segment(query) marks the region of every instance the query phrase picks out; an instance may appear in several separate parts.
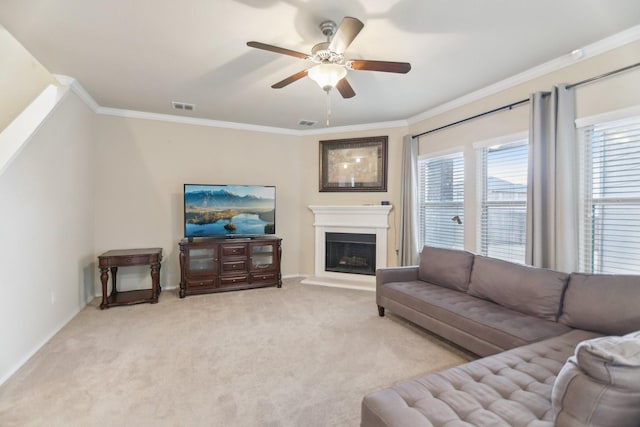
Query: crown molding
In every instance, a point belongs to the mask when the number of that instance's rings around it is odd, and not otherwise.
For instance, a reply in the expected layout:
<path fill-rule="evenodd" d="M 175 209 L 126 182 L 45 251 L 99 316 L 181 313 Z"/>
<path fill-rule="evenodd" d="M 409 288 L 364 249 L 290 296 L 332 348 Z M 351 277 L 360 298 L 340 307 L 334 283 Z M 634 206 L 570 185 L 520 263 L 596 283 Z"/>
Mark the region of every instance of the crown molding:
<path fill-rule="evenodd" d="M 56 74 L 54 76 L 61 85 L 68 87 L 93 111 L 97 114 L 121 117 L 160 121 L 193 125 L 243 130 L 291 135 L 301 135 L 300 131 L 282 128 L 255 125 L 198 118 L 131 110 L 106 107 L 99 105 L 94 99 L 82 86 L 75 78 L 66 75 Z"/>
<path fill-rule="evenodd" d="M 97 114 L 186 124 L 193 125 L 223 128 L 297 136 L 320 135 L 364 131 L 387 128 L 399 128 L 408 126 L 468 104 L 547 74 L 561 69 L 633 42 L 640 40 L 640 24 L 622 32 L 618 33 L 530 69 L 506 79 L 433 108 L 404 120 L 361 124 L 338 127 L 330 127 L 319 129 L 311 129 L 301 130 L 223 121 L 122 109 L 100 106 L 75 78 L 63 75 L 54 75 L 61 85 L 67 86 Z"/>
<path fill-rule="evenodd" d="M 121 117 L 168 122 L 200 126 L 222 128 L 251 131 L 256 132 L 272 133 L 288 135 L 300 135 L 300 131 L 290 129 L 248 124 L 242 123 L 221 121 L 209 119 L 181 116 L 166 114 L 114 108 L 106 107 L 99 107 L 96 112 L 97 114 Z"/>
<path fill-rule="evenodd" d="M 380 129 L 398 128 L 407 127 L 409 123 L 405 120 L 400 120 L 396 121 L 393 121 L 370 123 L 337 127 L 329 127 L 321 129 L 316 129 L 301 131 L 300 135 L 314 135 L 333 134 L 340 133 L 357 132 Z"/>
<path fill-rule="evenodd" d="M 575 64 L 636 41 L 640 40 L 640 24 L 618 33 L 557 58 L 537 66 L 496 83 L 443 104 L 407 119 L 407 122 L 411 125 L 446 112 L 463 106 L 537 78 Z"/>
<path fill-rule="evenodd" d="M 56 74 L 54 76 L 62 86 L 68 87 L 93 111 L 97 114 L 128 118 L 159 121 L 200 126 L 232 129 L 256 132 L 272 133 L 284 135 L 299 136 L 329 134 L 344 132 L 352 132 L 384 128 L 407 127 L 407 121 L 382 122 L 339 127 L 330 127 L 322 129 L 308 130 L 300 130 L 265 126 L 234 122 L 221 121 L 217 120 L 148 112 L 107 107 L 100 106 L 75 78 L 66 75 Z"/>
<path fill-rule="evenodd" d="M 299 136 L 330 134 L 385 128 L 406 127 L 407 121 L 383 122 L 340 127 L 331 127 L 323 129 L 313 130 L 301 130 L 273 127 L 233 122 L 220 121 L 216 120 L 147 112 L 104 107 L 98 107 L 96 111 L 97 114 L 107 115 L 120 117 L 169 122 L 209 127 L 223 128 L 256 132 L 272 133 L 284 135 Z"/>
<path fill-rule="evenodd" d="M 65 75 L 58 74 L 54 74 L 54 76 L 61 85 L 68 87 L 94 112 L 97 112 L 100 107 L 98 103 L 94 99 L 80 84 L 75 78 Z"/>

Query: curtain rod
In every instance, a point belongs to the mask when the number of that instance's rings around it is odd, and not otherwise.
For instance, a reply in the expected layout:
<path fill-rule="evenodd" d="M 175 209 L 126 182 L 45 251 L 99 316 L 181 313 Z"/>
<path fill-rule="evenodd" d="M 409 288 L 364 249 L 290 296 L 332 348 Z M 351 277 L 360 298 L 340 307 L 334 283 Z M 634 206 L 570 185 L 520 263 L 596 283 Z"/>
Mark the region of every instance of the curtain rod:
<path fill-rule="evenodd" d="M 590 78 L 583 80 L 573 84 L 566 85 L 566 88 L 569 89 L 589 83 L 604 78 L 635 68 L 640 66 L 640 62 L 634 64 L 615 70 Z"/>
<path fill-rule="evenodd" d="M 497 112 L 504 110 L 510 110 L 515 107 L 530 102 L 529 98 L 521 100 L 469 117 L 423 132 L 419 134 L 413 135 L 414 138 L 422 136 L 454 126 Z M 576 87 L 629 70 L 640 66 L 640 62 L 590 78 L 571 84 L 565 86 L 569 89 Z"/>
<path fill-rule="evenodd" d="M 446 128 L 455 126 L 462 123 L 473 120 L 477 118 L 491 114 L 500 111 L 512 108 L 529 102 L 529 98 L 514 102 L 510 104 L 487 111 L 455 122 L 444 125 L 434 129 L 429 130 L 413 136 L 414 138 L 426 135 Z"/>

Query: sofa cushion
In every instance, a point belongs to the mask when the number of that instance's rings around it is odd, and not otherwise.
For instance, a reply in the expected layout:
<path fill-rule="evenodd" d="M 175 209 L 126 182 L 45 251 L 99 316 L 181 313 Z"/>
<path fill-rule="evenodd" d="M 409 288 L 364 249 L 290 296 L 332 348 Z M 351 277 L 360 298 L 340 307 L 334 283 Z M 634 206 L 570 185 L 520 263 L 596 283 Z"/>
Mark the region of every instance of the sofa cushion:
<path fill-rule="evenodd" d="M 508 308 L 549 320 L 556 321 L 559 315 L 563 293 L 565 289 L 569 275 L 561 272 L 522 265 L 482 256 L 475 256 L 468 293 L 478 297 L 488 299 Z"/>
<path fill-rule="evenodd" d="M 492 302 L 474 297 L 465 293 L 422 281 L 396 282 L 384 284 L 379 291 L 384 298 L 388 298 L 402 305 L 431 317 L 438 321 L 463 331 L 477 338 L 488 342 L 501 349 L 508 349 L 562 334 L 571 329 L 565 325 L 534 317 L 503 307 Z"/>
<path fill-rule="evenodd" d="M 365 396 L 362 403 L 361 427 L 382 427 L 401 426 L 405 427 L 446 426 L 522 426 L 553 427 L 553 413 L 551 405 L 551 393 L 556 376 L 578 342 L 592 338 L 597 335 L 586 331 L 574 330 L 560 336 L 488 357 L 414 380 L 398 384 L 386 389 Z"/>
<path fill-rule="evenodd" d="M 557 427 L 569 427 L 586 425 L 593 426 L 637 426 L 640 421 L 640 332 L 634 332 L 623 337 L 611 336 L 593 339 L 582 342 L 576 347 L 575 353 L 562 368 L 554 384 L 552 392 L 552 403 Z"/>
<path fill-rule="evenodd" d="M 433 283 L 453 289 L 464 291 L 468 288 L 472 265 L 473 265 L 474 255 L 466 251 L 438 248 L 425 246 L 421 252 L 419 268 L 419 279 L 428 282 Z"/>
<path fill-rule="evenodd" d="M 562 312 L 559 321 L 575 328 L 590 330 L 610 335 L 621 335 L 640 329 L 640 276 L 620 275 L 597 275 L 574 273 L 570 277 L 564 300 Z"/>

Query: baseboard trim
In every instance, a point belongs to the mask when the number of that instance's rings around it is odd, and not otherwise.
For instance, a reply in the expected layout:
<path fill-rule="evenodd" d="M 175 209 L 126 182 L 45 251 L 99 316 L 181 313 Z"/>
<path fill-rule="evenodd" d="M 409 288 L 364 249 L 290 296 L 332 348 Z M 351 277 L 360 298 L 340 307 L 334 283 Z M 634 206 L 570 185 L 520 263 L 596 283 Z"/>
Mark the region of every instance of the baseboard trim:
<path fill-rule="evenodd" d="M 314 276 L 309 276 L 301 281 L 301 284 L 323 286 L 340 288 L 361 290 L 375 292 L 376 288 L 375 283 L 364 281 L 329 278 Z"/>

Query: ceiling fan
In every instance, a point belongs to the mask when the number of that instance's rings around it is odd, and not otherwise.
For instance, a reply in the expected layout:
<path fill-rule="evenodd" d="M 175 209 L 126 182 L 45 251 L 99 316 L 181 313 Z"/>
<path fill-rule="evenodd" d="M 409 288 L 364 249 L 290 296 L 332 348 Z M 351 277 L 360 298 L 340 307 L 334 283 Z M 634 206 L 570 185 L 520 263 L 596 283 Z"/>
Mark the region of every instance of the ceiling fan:
<path fill-rule="evenodd" d="M 327 93 L 334 87 L 339 91 L 343 98 L 350 98 L 356 95 L 346 78 L 347 70 L 363 70 L 399 73 L 406 73 L 410 71 L 411 65 L 405 62 L 396 62 L 354 59 L 346 59 L 343 54 L 365 25 L 359 20 L 352 17 L 344 17 L 339 27 L 332 21 L 325 21 L 321 23 L 320 28 L 323 34 L 327 37 L 327 41 L 319 43 L 314 46 L 310 55 L 303 53 L 259 42 L 255 41 L 250 41 L 246 44 L 251 47 L 291 56 L 309 61 L 315 64 L 314 66 L 294 74 L 271 86 L 276 89 L 282 88 L 304 77 L 308 76 L 319 84 Z"/>

